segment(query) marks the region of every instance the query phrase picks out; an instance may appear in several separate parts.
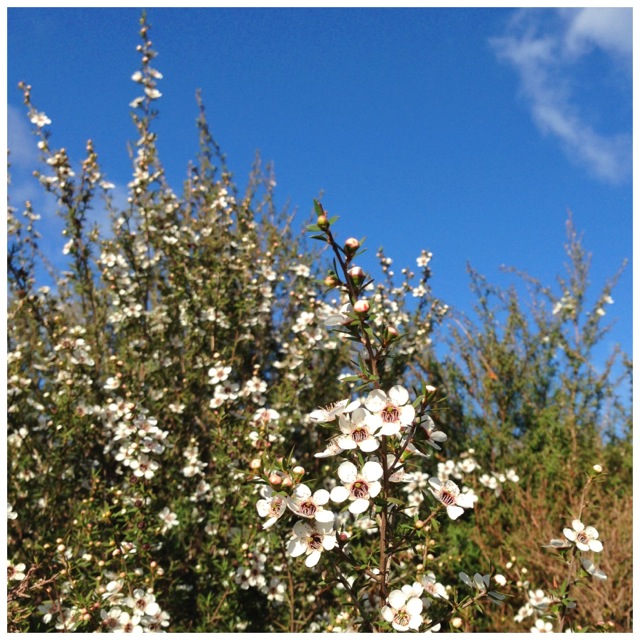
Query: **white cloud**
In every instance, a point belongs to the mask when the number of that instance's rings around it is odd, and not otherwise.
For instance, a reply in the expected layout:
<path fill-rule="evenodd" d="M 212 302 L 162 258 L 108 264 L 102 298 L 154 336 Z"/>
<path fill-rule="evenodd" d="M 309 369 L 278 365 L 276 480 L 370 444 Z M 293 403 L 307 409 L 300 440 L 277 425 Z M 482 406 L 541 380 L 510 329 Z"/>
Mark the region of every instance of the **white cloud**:
<path fill-rule="evenodd" d="M 625 179 L 631 171 L 631 131 L 612 134 L 599 133 L 581 111 L 573 89 L 573 75 L 577 67 L 587 54 L 596 49 L 610 56 L 612 68 L 622 68 L 623 73 L 631 74 L 632 30 L 631 9 L 566 9 L 558 10 L 522 9 L 515 13 L 505 35 L 490 41 L 500 59 L 513 65 L 519 74 L 522 94 L 529 106 L 535 123 L 543 133 L 553 135 L 560 141 L 571 160 L 579 162 L 598 178 L 614 183 Z"/>
<path fill-rule="evenodd" d="M 568 49 L 577 52 L 582 52 L 586 47 L 595 46 L 607 51 L 623 56 L 632 56 L 632 8 L 584 8 L 580 9 L 564 10 L 569 23 L 565 37 L 565 43 Z"/>
<path fill-rule="evenodd" d="M 16 107 L 8 104 L 7 111 L 7 143 L 10 153 L 9 159 L 12 165 L 23 168 L 29 168 L 33 169 L 38 161 L 39 153 L 37 147 L 37 141 L 31 130 L 31 126 L 25 113 Z"/>

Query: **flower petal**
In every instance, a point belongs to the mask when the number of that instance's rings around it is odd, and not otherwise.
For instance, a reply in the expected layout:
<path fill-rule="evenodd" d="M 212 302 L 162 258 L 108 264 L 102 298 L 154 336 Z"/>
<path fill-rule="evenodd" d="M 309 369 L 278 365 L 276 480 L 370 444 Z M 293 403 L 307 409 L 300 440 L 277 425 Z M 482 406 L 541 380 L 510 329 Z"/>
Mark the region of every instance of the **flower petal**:
<path fill-rule="evenodd" d="M 321 555 L 321 551 L 316 550 L 314 551 L 308 555 L 305 561 L 305 565 L 308 567 L 312 567 L 316 565 L 320 559 Z"/>
<path fill-rule="evenodd" d="M 583 531 L 585 527 L 583 523 L 579 520 L 575 518 L 572 522 L 572 526 L 574 531 L 579 532 Z"/>
<path fill-rule="evenodd" d="M 319 523 L 327 523 L 327 524 L 335 522 L 335 514 L 331 511 L 323 509 L 316 512 L 315 516 L 315 520 Z"/>
<path fill-rule="evenodd" d="M 386 407 L 388 399 L 386 394 L 379 389 L 375 389 L 369 393 L 366 400 L 364 404 L 366 408 L 375 413 L 382 411 Z"/>
<path fill-rule="evenodd" d="M 346 487 L 342 485 L 338 485 L 332 489 L 331 494 L 330 492 L 330 497 L 333 502 L 340 503 L 345 501 L 349 497 L 350 493 Z"/>
<path fill-rule="evenodd" d="M 349 461 L 345 461 L 339 466 L 338 471 L 338 475 L 340 479 L 343 483 L 353 483 L 357 478 L 357 469 L 355 465 Z"/>
<path fill-rule="evenodd" d="M 320 489 L 313 493 L 314 502 L 318 505 L 324 505 L 330 500 L 330 495 L 328 491 L 324 489 Z"/>
<path fill-rule="evenodd" d="M 388 396 L 394 404 L 394 405 L 399 406 L 406 405 L 409 399 L 408 391 L 404 387 L 400 385 L 396 385 L 389 390 Z"/>
<path fill-rule="evenodd" d="M 374 460 L 370 460 L 363 465 L 362 472 L 362 477 L 369 482 L 376 481 L 381 478 L 383 474 L 383 470 L 382 466 L 378 462 Z"/>
<path fill-rule="evenodd" d="M 596 552 L 601 552 L 603 549 L 603 544 L 598 540 L 591 540 L 589 546 L 590 550 Z"/>
<path fill-rule="evenodd" d="M 464 513 L 464 509 L 460 507 L 453 505 L 449 505 L 451 506 L 447 506 L 447 512 L 450 518 L 454 520 Z"/>
<path fill-rule="evenodd" d="M 359 498 L 350 503 L 349 510 L 352 514 L 357 515 L 364 512 L 368 509 L 370 503 L 369 499 Z"/>
<path fill-rule="evenodd" d="M 358 444 L 359 448 L 364 452 L 369 453 L 374 451 L 378 449 L 380 445 L 379 441 L 373 437 L 369 436 L 369 437 Z"/>
<path fill-rule="evenodd" d="M 388 598 L 389 605 L 396 610 L 401 608 L 405 605 L 407 598 L 406 594 L 400 589 L 395 589 L 390 592 Z"/>

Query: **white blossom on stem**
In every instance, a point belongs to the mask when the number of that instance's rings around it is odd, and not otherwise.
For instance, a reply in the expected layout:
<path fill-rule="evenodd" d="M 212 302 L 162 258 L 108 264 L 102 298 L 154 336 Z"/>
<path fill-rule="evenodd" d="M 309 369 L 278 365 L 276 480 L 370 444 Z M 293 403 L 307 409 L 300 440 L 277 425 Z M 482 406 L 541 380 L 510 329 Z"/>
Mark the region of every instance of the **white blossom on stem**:
<path fill-rule="evenodd" d="M 437 478 L 433 477 L 428 480 L 431 485 L 430 490 L 435 497 L 445 506 L 448 514 L 451 519 L 456 519 L 463 514 L 465 508 L 474 508 L 474 502 L 473 497 L 469 494 L 460 493 L 460 489 L 453 481 L 449 480 L 443 483 Z"/>
<path fill-rule="evenodd" d="M 383 468 L 377 461 L 366 461 L 359 474 L 356 466 L 352 462 L 344 461 L 338 469 L 338 475 L 343 484 L 337 486 L 332 489 L 330 496 L 334 502 L 341 503 L 348 499 L 351 501 L 349 511 L 356 516 L 369 508 L 370 500 L 378 495 L 382 488 L 379 480 L 383 474 Z"/>
<path fill-rule="evenodd" d="M 306 553 L 307 557 L 304 564 L 308 567 L 312 567 L 317 564 L 323 551 L 333 549 L 337 543 L 336 536 L 332 523 L 326 523 L 318 522 L 311 524 L 304 521 L 298 521 L 293 528 L 293 536 L 288 543 L 287 552 L 293 557 L 297 557 Z"/>
<path fill-rule="evenodd" d="M 415 417 L 415 409 L 409 402 L 409 395 L 407 389 L 397 384 L 386 393 L 379 389 L 375 389 L 369 393 L 365 402 L 365 407 L 372 413 L 368 419 L 371 426 L 379 428 L 379 434 L 390 436 L 397 434 L 412 423 Z"/>

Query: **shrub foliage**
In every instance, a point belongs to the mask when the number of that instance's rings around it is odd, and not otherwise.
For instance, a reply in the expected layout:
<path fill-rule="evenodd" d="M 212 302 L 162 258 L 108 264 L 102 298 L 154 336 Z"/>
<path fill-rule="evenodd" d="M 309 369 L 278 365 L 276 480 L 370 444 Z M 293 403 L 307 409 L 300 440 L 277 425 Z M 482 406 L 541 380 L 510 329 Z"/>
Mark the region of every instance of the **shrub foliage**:
<path fill-rule="evenodd" d="M 199 151 L 179 195 L 166 182 L 153 127 L 160 82 L 145 16 L 140 23 L 140 68 L 132 76 L 142 95 L 131 104 L 136 135 L 126 207 L 116 207 L 91 141 L 84 160 L 75 169 L 65 150 L 52 145 L 48 118 L 33 105 L 30 86 L 20 84 L 42 158 L 39 183 L 55 197 L 64 228 L 65 271 L 53 268 L 30 202 L 8 208 L 8 626 L 10 631 L 160 631 L 191 632 L 426 631 L 631 630 L 631 464 L 630 359 L 616 350 L 603 366 L 593 356 L 608 330 L 604 320 L 617 276 L 589 303 L 589 258 L 570 219 L 567 224 L 567 274 L 551 287 L 520 273 L 512 289 L 499 289 L 470 268 L 476 314 L 467 317 L 432 296 L 430 253 L 417 256 L 418 270 L 404 269 L 399 283 L 382 249 L 378 254 L 382 281 L 376 283 L 356 265 L 362 244 L 354 238 L 339 240 L 345 223 L 332 218 L 318 201 L 306 235 L 290 212 L 275 209 L 272 172 L 257 160 L 245 191 L 239 190 L 210 132 L 200 100 Z M 110 217 L 109 230 L 90 223 L 92 209 Z"/>

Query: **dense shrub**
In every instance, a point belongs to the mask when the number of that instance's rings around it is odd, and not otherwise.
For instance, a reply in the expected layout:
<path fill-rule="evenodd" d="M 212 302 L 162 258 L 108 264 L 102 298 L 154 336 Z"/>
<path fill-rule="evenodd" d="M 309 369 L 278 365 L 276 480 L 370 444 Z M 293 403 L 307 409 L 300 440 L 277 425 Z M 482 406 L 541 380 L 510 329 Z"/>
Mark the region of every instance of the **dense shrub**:
<path fill-rule="evenodd" d="M 201 148 L 180 195 L 167 185 L 153 129 L 160 76 L 144 16 L 141 22 L 141 67 L 133 76 L 143 95 L 132 104 L 137 138 L 127 207 L 116 208 L 92 143 L 78 169 L 51 141 L 48 118 L 33 105 L 29 85 L 20 85 L 42 156 L 41 186 L 55 196 L 64 225 L 66 271 L 52 269 L 31 203 L 9 208 L 8 285 L 8 607 L 10 631 L 314 631 L 431 630 L 494 631 L 631 629 L 631 416 L 625 389 L 631 378 L 631 361 L 617 351 L 600 371 L 593 364 L 592 351 L 606 333 L 603 319 L 616 277 L 587 309 L 588 259 L 572 223 L 568 223 L 569 274 L 556 291 L 526 276 L 532 304 L 525 306 L 517 287 L 503 292 L 471 270 L 477 315 L 468 319 L 432 296 L 430 254 L 425 250 L 398 283 L 382 250 L 378 255 L 383 281 L 376 283 L 356 265 L 362 248 L 356 239 L 337 240 L 347 223 L 332 218 L 317 201 L 307 237 L 292 214 L 274 208 L 272 174 L 257 160 L 246 190 L 240 192 L 209 130 L 201 103 L 198 124 Z M 104 208 L 112 225 L 107 233 L 88 223 L 90 210 Z M 604 544 L 595 539 L 579 522 L 598 528 Z M 40 284 L 47 267 L 55 286 Z"/>

